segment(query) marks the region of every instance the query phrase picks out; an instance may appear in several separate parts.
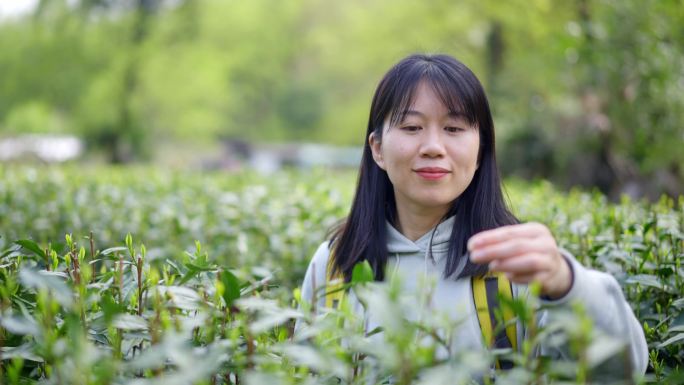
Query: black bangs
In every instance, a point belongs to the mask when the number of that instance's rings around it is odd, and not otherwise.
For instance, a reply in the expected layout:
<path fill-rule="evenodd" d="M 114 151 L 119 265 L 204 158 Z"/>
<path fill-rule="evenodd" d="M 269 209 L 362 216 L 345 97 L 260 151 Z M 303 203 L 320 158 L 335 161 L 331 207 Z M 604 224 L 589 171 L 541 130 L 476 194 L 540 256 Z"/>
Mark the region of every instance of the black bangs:
<path fill-rule="evenodd" d="M 441 55 L 436 55 L 431 57 L 416 57 L 420 60 L 408 60 L 393 68 L 389 75 L 395 72 L 396 78 L 388 96 L 390 102 L 386 107 L 390 125 L 394 126 L 400 124 L 413 103 L 415 92 L 421 82 L 428 83 L 448 110 L 462 115 L 469 124 L 478 127 L 483 117 L 481 109 L 476 106 L 481 106 L 482 101 L 476 89 L 481 88 L 481 84 L 473 84 L 472 79 L 476 79 L 472 72 L 460 63 L 454 64 L 452 58 Z"/>

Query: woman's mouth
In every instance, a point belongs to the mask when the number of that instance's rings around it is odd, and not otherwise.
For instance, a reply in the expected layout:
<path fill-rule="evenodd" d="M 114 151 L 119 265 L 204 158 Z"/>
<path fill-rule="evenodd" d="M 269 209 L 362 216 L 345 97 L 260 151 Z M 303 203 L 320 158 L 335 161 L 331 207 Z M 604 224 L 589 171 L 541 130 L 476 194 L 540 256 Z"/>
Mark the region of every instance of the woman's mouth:
<path fill-rule="evenodd" d="M 437 167 L 425 167 L 414 170 L 418 175 L 425 179 L 432 180 L 436 180 L 441 178 L 447 175 L 449 171 L 445 169 Z"/>

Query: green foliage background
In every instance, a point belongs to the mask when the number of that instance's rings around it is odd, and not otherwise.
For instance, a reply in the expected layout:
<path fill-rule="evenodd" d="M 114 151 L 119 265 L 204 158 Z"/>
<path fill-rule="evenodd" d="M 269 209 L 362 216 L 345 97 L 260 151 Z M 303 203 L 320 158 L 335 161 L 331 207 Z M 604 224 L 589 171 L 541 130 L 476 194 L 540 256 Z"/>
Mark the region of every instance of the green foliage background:
<path fill-rule="evenodd" d="M 383 73 L 398 59 L 412 52 L 444 52 L 460 58 L 481 78 L 490 97 L 499 136 L 499 151 L 505 173 L 524 177 L 541 176 L 569 185 L 596 186 L 616 199 L 624 191 L 657 199 L 662 192 L 675 196 L 684 190 L 684 153 L 679 150 L 684 139 L 684 3 L 680 0 L 611 0 L 457 1 L 435 0 L 416 2 L 382 0 L 333 2 L 322 0 L 271 1 L 145 0 L 125 2 L 85 0 L 69 5 L 65 0 L 41 1 L 30 16 L 0 23 L 0 135 L 33 132 L 75 133 L 87 139 L 91 149 L 116 162 L 155 158 L 168 142 L 202 149 L 219 138 L 239 138 L 254 141 L 312 141 L 359 146 L 373 90 Z"/>

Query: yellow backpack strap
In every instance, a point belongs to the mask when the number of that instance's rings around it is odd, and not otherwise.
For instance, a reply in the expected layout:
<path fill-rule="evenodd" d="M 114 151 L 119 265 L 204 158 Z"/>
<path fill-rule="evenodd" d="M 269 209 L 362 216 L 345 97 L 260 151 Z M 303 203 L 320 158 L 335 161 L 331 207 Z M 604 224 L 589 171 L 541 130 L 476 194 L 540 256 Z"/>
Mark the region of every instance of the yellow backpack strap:
<path fill-rule="evenodd" d="M 331 252 L 327 262 L 326 275 L 325 302 L 325 306 L 328 308 L 338 309 L 345 295 L 344 284 L 344 279 L 342 275 L 338 274 L 332 276 L 333 266 L 333 256 Z"/>
<path fill-rule="evenodd" d="M 508 307 L 503 307 L 499 305 L 499 295 L 503 298 L 512 299 L 512 291 L 510 282 L 504 274 L 489 273 L 483 276 L 471 278 L 472 291 L 478 319 L 481 330 L 486 347 L 500 349 L 510 348 L 517 351 L 517 344 L 516 323 L 512 321 L 514 319 L 512 310 Z M 505 329 L 499 327 L 496 314 L 496 309 L 502 309 L 503 320 L 506 325 Z M 510 369 L 512 365 L 511 361 L 497 360 L 496 367 L 503 369 Z"/>
<path fill-rule="evenodd" d="M 517 323 L 514 319 L 514 313 L 511 306 L 502 306 L 502 312 L 503 320 L 506 326 L 505 329 L 505 333 L 511 345 L 512 351 L 517 351 L 517 336 L 516 327 Z M 513 301 L 512 285 L 504 273 L 500 273 L 498 276 L 498 282 L 499 294 L 509 302 Z"/>

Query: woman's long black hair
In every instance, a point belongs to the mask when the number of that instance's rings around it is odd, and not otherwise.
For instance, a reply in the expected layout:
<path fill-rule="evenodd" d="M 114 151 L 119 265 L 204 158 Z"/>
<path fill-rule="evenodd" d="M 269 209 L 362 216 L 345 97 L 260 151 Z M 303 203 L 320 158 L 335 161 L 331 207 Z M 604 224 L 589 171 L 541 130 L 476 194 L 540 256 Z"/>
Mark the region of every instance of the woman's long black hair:
<path fill-rule="evenodd" d="M 342 273 L 348 282 L 351 278 L 352 270 L 356 263 L 367 260 L 373 269 L 376 280 L 383 280 L 385 267 L 388 260 L 386 220 L 396 226 L 396 204 L 393 188 L 386 172 L 377 165 L 373 159 L 368 139 L 371 132 L 381 142 L 384 122 L 389 117 L 390 128 L 403 120 L 402 112 L 407 111 L 413 102 L 414 93 L 420 82 L 427 82 L 435 91 L 449 111 L 461 112 L 469 123 L 479 128 L 480 144 L 478 157 L 479 165 L 470 184 L 462 194 L 454 200 L 444 219 L 455 215 L 444 276 L 448 277 L 454 274 L 461 258 L 467 250 L 467 240 L 477 232 L 519 222 L 506 207 L 495 157 L 495 144 L 493 121 L 485 93 L 478 79 L 465 65 L 448 55 L 425 55 L 417 54 L 406 57 L 389 70 L 380 82 L 373 97 L 355 196 L 348 218 L 333 232 L 330 243 L 333 264 L 331 274 Z M 485 274 L 488 266 L 474 264 L 468 261 L 457 277 Z"/>

